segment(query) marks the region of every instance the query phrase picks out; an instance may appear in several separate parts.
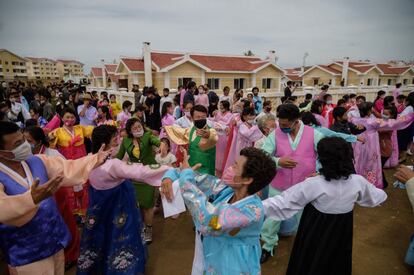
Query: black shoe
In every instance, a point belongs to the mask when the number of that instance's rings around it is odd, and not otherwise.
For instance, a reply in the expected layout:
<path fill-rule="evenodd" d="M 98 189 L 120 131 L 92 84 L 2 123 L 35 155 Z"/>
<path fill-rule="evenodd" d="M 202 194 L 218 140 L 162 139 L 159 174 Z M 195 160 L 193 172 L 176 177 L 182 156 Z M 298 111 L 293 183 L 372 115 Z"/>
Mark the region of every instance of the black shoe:
<path fill-rule="evenodd" d="M 272 254 L 268 251 L 264 249 L 262 249 L 262 255 L 261 253 L 260 263 L 262 264 L 266 262 L 269 258 L 271 255 Z"/>

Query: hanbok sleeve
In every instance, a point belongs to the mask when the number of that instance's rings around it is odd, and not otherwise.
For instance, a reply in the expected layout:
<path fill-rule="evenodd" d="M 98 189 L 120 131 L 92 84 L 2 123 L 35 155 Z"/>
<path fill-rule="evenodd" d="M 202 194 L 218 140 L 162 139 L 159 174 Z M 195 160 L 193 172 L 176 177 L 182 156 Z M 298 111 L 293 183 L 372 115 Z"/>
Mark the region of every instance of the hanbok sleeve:
<path fill-rule="evenodd" d="M 326 137 L 338 137 L 343 139 L 348 142 L 354 143 L 357 142 L 357 136 L 353 135 L 346 134 L 338 132 L 336 132 L 324 127 L 318 127 L 314 129 L 319 132 L 325 136 Z"/>
<path fill-rule="evenodd" d="M 37 205 L 33 201 L 30 190 L 22 194 L 9 196 L 10 195 L 5 194 L 3 185 L 0 183 L 0 223 L 18 227 L 22 226 L 31 220 L 36 213 L 37 209 Z"/>
<path fill-rule="evenodd" d="M 189 130 L 192 128 L 183 128 L 176 126 L 165 126 L 164 128 L 168 136 L 175 144 L 180 145 L 185 145 L 189 143 Z"/>
<path fill-rule="evenodd" d="M 382 203 L 387 199 L 387 195 L 383 190 L 376 187 L 371 183 L 364 178 L 365 177 L 360 176 L 359 179 L 361 185 L 361 189 L 358 195 L 357 201 L 356 202 L 360 205 L 366 207 L 374 207 Z"/>
<path fill-rule="evenodd" d="M 215 205 L 209 202 L 207 197 L 195 184 L 194 172 L 190 169 L 187 169 L 181 172 L 180 181 L 180 187 L 186 205 L 191 213 L 198 232 L 199 231 L 204 235 L 220 235 L 225 233 L 236 234 L 240 229 L 248 226 L 253 223 L 258 222 L 262 219 L 262 211 L 260 207 L 252 202 L 251 204 L 244 204 L 240 207 L 237 203 L 231 204 L 225 202 L 221 202 Z"/>
<path fill-rule="evenodd" d="M 270 155 L 275 162 L 278 169 L 279 168 L 278 163 L 280 158 L 274 156 L 274 155 L 276 148 L 275 131 L 272 131 L 265 139 L 261 148 L 264 151 Z"/>
<path fill-rule="evenodd" d="M 239 130 L 239 134 L 245 139 L 249 142 L 254 142 L 260 139 L 263 135 L 257 125 L 255 125 L 250 128 L 248 128 L 244 123 L 240 125 Z"/>
<path fill-rule="evenodd" d="M 60 157 L 51 157 L 41 154 L 37 155 L 43 162 L 47 171 L 48 177 L 50 179 L 59 175 L 62 175 L 64 178 L 60 186 L 70 186 L 77 185 L 88 180 L 89 174 L 95 167 L 98 161 L 98 157 L 97 154 L 87 156 L 74 160 L 67 160 Z"/>
<path fill-rule="evenodd" d="M 108 174 L 114 179 L 120 180 L 129 179 L 137 181 L 146 183 L 146 184 L 158 187 L 161 185 L 161 180 L 164 174 L 170 167 L 163 165 L 145 165 L 134 163 L 128 164 L 118 159 L 110 160 L 111 164 L 108 168 Z"/>
<path fill-rule="evenodd" d="M 317 186 L 317 182 L 314 177 L 306 180 L 291 187 L 283 192 L 279 195 L 269 198 L 263 201 L 263 205 L 265 210 L 265 216 L 275 220 L 284 220 L 288 219 L 294 215 L 299 211 L 305 207 L 308 203 L 318 198 L 324 192 Z"/>

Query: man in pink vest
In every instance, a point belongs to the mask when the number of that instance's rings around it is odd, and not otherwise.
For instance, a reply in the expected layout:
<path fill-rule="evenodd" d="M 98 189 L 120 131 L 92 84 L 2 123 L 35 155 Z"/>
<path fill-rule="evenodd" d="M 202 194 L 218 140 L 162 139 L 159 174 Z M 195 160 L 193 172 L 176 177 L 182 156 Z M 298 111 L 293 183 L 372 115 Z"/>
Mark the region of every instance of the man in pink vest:
<path fill-rule="evenodd" d="M 317 158 L 316 149 L 318 143 L 324 136 L 311 127 L 304 125 L 300 119 L 300 112 L 298 107 L 292 104 L 283 104 L 279 106 L 277 113 L 279 121 L 279 127 L 274 130 L 266 139 L 263 144 L 262 149 L 271 155 L 276 163 L 277 167 L 277 173 L 270 186 L 269 191 L 269 197 L 277 195 L 292 186 L 303 181 L 307 177 L 316 171 L 316 162 Z M 285 232 L 291 234 L 295 232 L 299 223 L 300 217 L 300 213 L 288 220 L 284 221 L 277 221 L 267 218 L 264 223 L 261 233 L 261 240 L 263 241 L 261 263 L 265 262 L 273 252 L 274 247 L 278 244 L 278 233 Z"/>

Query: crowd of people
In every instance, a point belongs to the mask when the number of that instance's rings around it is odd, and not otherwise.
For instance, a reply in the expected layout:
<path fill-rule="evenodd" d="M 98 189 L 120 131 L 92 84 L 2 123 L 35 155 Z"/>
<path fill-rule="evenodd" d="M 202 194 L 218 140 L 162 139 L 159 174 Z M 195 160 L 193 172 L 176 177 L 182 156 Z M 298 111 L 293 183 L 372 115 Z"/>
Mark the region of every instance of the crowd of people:
<path fill-rule="evenodd" d="M 154 214 L 162 211 L 161 196 L 170 201 L 181 194 L 195 224 L 195 249 L 192 274 L 259 274 L 261 265 L 275 253 L 280 236 L 296 235 L 286 274 L 352 274 L 352 256 L 353 209 L 355 204 L 368 207 L 378 206 L 388 198 L 384 191 L 389 185 L 382 169 L 396 167 L 414 153 L 414 91 L 404 96 L 399 83 L 391 95 L 381 90 L 374 102 L 370 102 L 362 95 L 346 94 L 335 103 L 326 84 L 317 95 L 307 94 L 300 103 L 294 85 L 289 81 L 277 109 L 272 101 L 262 99 L 256 86 L 249 93 L 237 88 L 231 96 L 229 87 L 225 87 L 220 96 L 208 87 L 191 81 L 185 87 L 180 85 L 174 98 L 167 87 L 161 93 L 156 88 L 132 86 L 133 101 L 119 102 L 116 95 L 105 92 L 88 91 L 83 86 L 62 82 L 45 86 L 15 82 L 1 83 L 0 91 L 0 249 L 10 274 L 64 274 L 64 270 L 76 265 L 77 274 L 144 274 L 147 255 L 146 246 L 152 243 Z M 405 185 L 414 208 L 414 172 L 405 166 L 400 166 L 394 176 Z M 414 240 L 410 241 L 406 262 L 414 266 Z M 179 183 L 180 193 L 173 193 L 174 181 Z"/>

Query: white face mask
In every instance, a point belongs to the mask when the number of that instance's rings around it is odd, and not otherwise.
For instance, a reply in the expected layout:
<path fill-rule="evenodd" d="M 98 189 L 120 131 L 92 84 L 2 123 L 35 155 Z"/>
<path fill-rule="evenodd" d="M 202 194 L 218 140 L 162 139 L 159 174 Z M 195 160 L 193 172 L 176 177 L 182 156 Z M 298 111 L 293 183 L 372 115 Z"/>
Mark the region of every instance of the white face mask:
<path fill-rule="evenodd" d="M 9 152 L 13 153 L 14 157 L 15 158 L 9 159 L 11 160 L 19 162 L 26 160 L 31 156 L 32 156 L 32 152 L 30 144 L 26 141 L 14 149 L 10 151 Z"/>
<path fill-rule="evenodd" d="M 132 135 L 136 138 L 142 137 L 144 133 L 144 131 L 142 128 L 141 130 L 136 132 L 132 132 Z"/>

